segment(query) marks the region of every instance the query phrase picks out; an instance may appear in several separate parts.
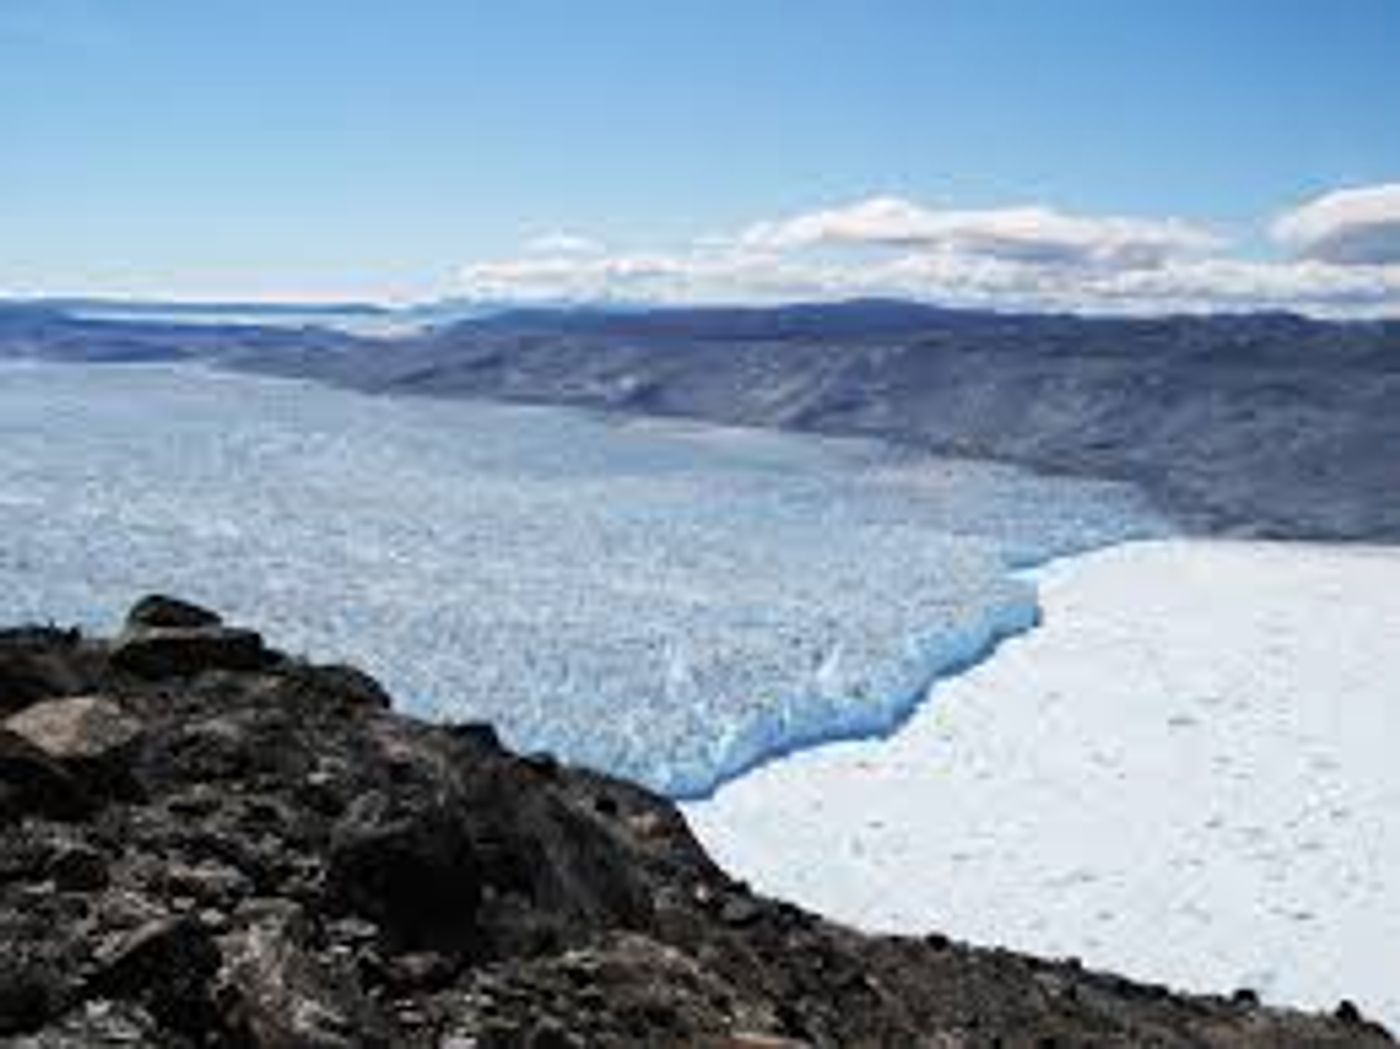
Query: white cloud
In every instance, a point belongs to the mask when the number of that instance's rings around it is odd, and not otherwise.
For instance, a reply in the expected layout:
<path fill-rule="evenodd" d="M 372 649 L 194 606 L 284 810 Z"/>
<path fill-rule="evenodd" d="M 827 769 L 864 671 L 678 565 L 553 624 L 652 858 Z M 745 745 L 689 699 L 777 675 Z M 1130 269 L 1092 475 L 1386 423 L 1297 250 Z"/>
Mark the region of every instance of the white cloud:
<path fill-rule="evenodd" d="M 1185 310 L 1216 309 L 1287 309 L 1332 316 L 1384 315 L 1400 311 L 1400 266 L 1343 266 L 1311 260 L 1279 262 L 1233 259 L 1210 259 L 1166 268 L 1160 272 L 1123 274 L 1091 290 L 1099 300 L 1120 297 L 1131 304 L 1158 303 L 1167 308 Z"/>
<path fill-rule="evenodd" d="M 1339 316 L 1400 315 L 1400 265 L 1343 264 L 1327 259 L 1258 260 L 1224 255 L 1220 241 L 1201 229 L 1172 220 L 1071 216 L 1041 206 L 981 211 L 932 211 L 895 198 L 875 198 L 850 206 L 754 225 L 732 236 L 706 238 L 674 250 L 616 253 L 598 247 L 584 252 L 563 240 L 521 257 L 474 264 L 459 273 L 464 293 L 483 299 L 605 301 L 652 303 L 762 303 L 874 296 L 907 297 L 952 305 L 1089 312 L 1149 312 L 1284 309 Z"/>
<path fill-rule="evenodd" d="M 459 276 L 466 293 L 484 299 L 662 302 L 780 301 L 786 299 L 828 296 L 841 290 L 823 277 L 818 270 L 770 253 L 747 250 L 715 250 L 697 249 L 674 253 L 632 253 L 589 256 L 567 255 L 488 262 L 465 267 Z"/>
<path fill-rule="evenodd" d="M 1400 182 L 1337 190 L 1324 194 L 1281 216 L 1273 225 L 1273 236 L 1303 257 L 1347 266 L 1400 264 Z"/>
<path fill-rule="evenodd" d="M 556 231 L 536 236 L 525 243 L 525 250 L 531 254 L 546 255 L 588 255 L 602 253 L 606 247 L 597 240 L 584 236 L 563 231 Z"/>
<path fill-rule="evenodd" d="M 1075 216 L 1037 205 L 979 210 L 931 210 L 897 197 L 874 197 L 843 208 L 813 212 L 777 222 L 755 224 L 741 235 L 741 243 L 783 249 L 830 245 L 845 245 L 955 250 L 965 254 L 1044 264 L 1150 267 L 1163 264 L 1169 258 L 1215 250 L 1222 242 L 1209 232 L 1179 220 Z"/>

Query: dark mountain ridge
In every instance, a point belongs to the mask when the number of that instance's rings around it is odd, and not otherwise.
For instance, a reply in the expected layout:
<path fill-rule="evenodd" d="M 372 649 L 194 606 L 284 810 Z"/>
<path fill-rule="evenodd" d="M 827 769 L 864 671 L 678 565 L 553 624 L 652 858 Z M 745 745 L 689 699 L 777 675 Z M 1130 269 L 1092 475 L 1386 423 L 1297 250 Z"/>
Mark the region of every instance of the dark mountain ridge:
<path fill-rule="evenodd" d="M 35 306 L 69 314 L 106 313 L 110 312 L 134 316 L 146 314 L 162 317 L 182 314 L 201 315 L 230 313 L 255 317 L 341 315 L 381 316 L 393 312 L 390 307 L 367 302 L 283 302 L 220 300 L 171 300 L 113 297 L 58 296 L 8 300 L 17 306 Z"/>

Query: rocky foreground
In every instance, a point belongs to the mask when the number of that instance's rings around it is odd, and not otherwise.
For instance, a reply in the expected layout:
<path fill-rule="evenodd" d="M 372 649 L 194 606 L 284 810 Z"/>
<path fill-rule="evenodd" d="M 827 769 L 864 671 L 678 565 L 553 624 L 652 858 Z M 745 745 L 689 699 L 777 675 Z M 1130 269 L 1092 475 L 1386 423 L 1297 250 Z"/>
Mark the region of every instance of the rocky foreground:
<path fill-rule="evenodd" d="M 388 695 L 355 669 L 310 665 L 267 649 L 258 634 L 225 626 L 213 614 L 165 598 L 147 598 L 134 607 L 120 636 L 104 641 L 49 627 L 0 631 L 0 1044 L 31 1047 L 154 1046 L 731 1046 L 1354 1046 L 1392 1044 L 1346 1002 L 1330 1018 L 1263 1009 L 1247 994 L 1191 998 L 1079 967 L 944 941 L 864 936 L 752 893 L 710 863 L 671 804 L 628 784 L 503 749 L 487 725 L 430 725 L 391 713 Z"/>

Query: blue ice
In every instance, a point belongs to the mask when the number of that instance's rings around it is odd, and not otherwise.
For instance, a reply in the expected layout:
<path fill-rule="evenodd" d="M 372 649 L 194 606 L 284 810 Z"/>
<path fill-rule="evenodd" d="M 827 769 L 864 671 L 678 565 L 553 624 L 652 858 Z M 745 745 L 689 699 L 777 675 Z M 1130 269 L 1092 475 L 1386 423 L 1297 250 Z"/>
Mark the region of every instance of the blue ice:
<path fill-rule="evenodd" d="M 373 397 L 297 382 L 223 374 L 191 366 L 2 365 L 0 376 L 0 622 L 47 618 L 109 631 L 136 595 L 157 589 L 190 597 L 264 630 L 281 646 L 319 659 L 352 661 L 377 673 L 408 710 L 431 718 L 492 720 L 509 743 L 632 778 L 673 796 L 696 796 L 770 756 L 822 740 L 891 731 L 910 712 L 933 679 L 1036 621 L 1035 589 L 1012 570 L 1070 552 L 1168 530 L 1131 490 L 1111 484 L 1035 476 L 1006 466 L 930 459 L 862 440 L 836 440 L 661 421 L 626 421 L 557 408 Z"/>

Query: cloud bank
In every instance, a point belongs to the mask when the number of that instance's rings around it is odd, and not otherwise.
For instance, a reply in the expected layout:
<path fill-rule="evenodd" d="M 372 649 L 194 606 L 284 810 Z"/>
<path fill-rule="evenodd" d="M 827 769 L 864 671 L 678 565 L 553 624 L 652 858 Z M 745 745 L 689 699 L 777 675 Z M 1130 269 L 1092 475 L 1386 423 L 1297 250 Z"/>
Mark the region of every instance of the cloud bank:
<path fill-rule="evenodd" d="M 753 223 L 743 229 L 663 250 L 618 252 L 578 235 L 551 234 L 531 241 L 520 257 L 472 264 L 460 273 L 461 289 L 469 296 L 492 300 L 657 303 L 755 303 L 876 296 L 906 297 L 951 305 L 1088 312 L 1196 312 L 1222 310 L 1284 309 L 1329 316 L 1400 315 L 1400 183 L 1328 193 L 1278 217 L 1268 230 L 1289 255 L 1268 260 L 1243 256 L 1215 231 L 1175 218 L 1072 214 L 1039 204 L 980 210 L 934 209 L 899 197 L 879 196 L 842 206 Z"/>
<path fill-rule="evenodd" d="M 1304 257 L 1343 266 L 1400 264 L 1400 182 L 1346 189 L 1325 194 L 1280 217 L 1273 226 L 1274 237 Z"/>
<path fill-rule="evenodd" d="M 741 235 L 741 241 L 752 246 L 785 249 L 829 245 L 854 245 L 951 252 L 1024 263 L 1094 265 L 1136 268 L 1158 266 L 1170 258 L 1218 248 L 1221 242 L 1212 234 L 1179 221 L 1069 215 L 1039 205 L 975 211 L 934 211 L 895 197 L 877 197 L 843 208 L 815 212 L 779 222 L 757 224 Z"/>
<path fill-rule="evenodd" d="M 602 243 L 592 238 L 563 231 L 557 231 L 534 237 L 525 243 L 525 249 L 528 253 L 543 255 L 594 255 L 604 251 L 605 247 Z"/>

